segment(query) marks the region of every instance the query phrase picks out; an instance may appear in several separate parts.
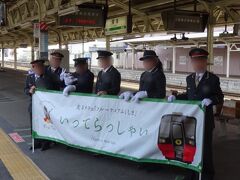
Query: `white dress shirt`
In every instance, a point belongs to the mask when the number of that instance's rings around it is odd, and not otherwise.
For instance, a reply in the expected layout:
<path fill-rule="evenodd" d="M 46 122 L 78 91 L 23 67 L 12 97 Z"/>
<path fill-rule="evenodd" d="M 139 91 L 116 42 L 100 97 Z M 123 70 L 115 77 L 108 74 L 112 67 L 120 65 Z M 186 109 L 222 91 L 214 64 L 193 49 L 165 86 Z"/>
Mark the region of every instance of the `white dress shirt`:
<path fill-rule="evenodd" d="M 109 69 L 110 69 L 112 65 L 110 65 L 110 66 L 102 70 L 105 74 Z"/>

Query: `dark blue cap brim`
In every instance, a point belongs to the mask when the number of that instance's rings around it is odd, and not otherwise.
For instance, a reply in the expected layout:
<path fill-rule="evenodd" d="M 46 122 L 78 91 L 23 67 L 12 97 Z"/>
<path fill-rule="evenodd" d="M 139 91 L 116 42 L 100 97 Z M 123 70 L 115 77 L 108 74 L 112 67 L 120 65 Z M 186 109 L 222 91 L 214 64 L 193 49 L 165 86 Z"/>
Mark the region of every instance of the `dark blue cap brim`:
<path fill-rule="evenodd" d="M 150 58 L 158 58 L 158 56 L 150 55 L 146 55 L 148 56 L 144 56 L 139 59 L 141 61 L 143 61 Z"/>

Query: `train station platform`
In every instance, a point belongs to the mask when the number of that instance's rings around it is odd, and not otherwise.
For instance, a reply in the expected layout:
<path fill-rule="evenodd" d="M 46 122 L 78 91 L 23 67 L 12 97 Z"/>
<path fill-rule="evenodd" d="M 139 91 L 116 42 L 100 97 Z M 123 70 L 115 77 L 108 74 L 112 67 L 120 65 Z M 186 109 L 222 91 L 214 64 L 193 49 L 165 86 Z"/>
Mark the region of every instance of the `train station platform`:
<path fill-rule="evenodd" d="M 221 87 L 224 93 L 230 96 L 235 96 L 235 99 L 239 99 L 240 93 L 239 91 L 240 87 L 240 78 L 238 77 L 229 77 L 227 78 L 223 76 L 220 76 L 220 79 Z M 177 89 L 181 91 L 185 90 L 186 84 L 186 76 L 190 74 L 188 73 L 177 73 L 177 72 L 174 74 L 169 72 L 165 72 L 166 79 L 167 83 L 167 86 L 173 88 Z M 134 82 L 137 84 L 136 82 L 138 82 L 143 71 L 143 70 L 136 69 L 132 70 L 133 69 L 128 69 L 118 68 L 117 66 L 117 68 L 121 74 L 121 78 L 125 81 Z M 17 65 L 17 69 L 25 71 L 30 69 L 30 64 L 25 62 L 23 63 L 18 62 Z M 97 75 L 100 70 L 100 68 L 92 65 L 91 70 L 97 77 Z M 5 62 L 5 67 L 8 68 L 12 68 L 13 70 L 13 62 Z M 73 65 L 70 65 L 70 71 L 74 71 L 74 69 Z M 138 89 L 138 85 L 130 84 L 135 87 L 132 89 Z"/>
<path fill-rule="evenodd" d="M 6 180 L 13 178 L 15 179 L 13 175 L 15 171 L 14 169 L 10 170 L 2 158 L 1 154 L 5 152 L 2 148 L 2 135 L 8 143 L 15 146 L 23 152 L 22 156 L 26 156 L 27 162 L 33 162 L 38 167 L 34 167 L 37 173 L 42 171 L 41 175 L 45 174 L 49 179 L 56 180 L 63 180 L 67 179 L 72 180 L 97 180 L 109 180 L 107 179 L 124 180 L 128 179 L 135 180 L 144 179 L 151 180 L 171 180 L 184 179 L 182 178 L 190 172 L 179 168 L 164 166 L 154 164 L 152 170 L 138 168 L 138 164 L 130 161 L 104 156 L 96 157 L 91 153 L 90 153 L 71 148 L 70 149 L 63 145 L 59 144 L 54 145 L 51 149 L 44 151 L 37 150 L 33 154 L 29 149 L 31 142 L 30 127 L 27 110 L 29 99 L 24 95 L 23 90 L 25 80 L 26 72 L 22 71 L 16 71 L 9 69 L 5 69 L 5 72 L 0 72 L 0 127 L 4 130 L 0 132 L 0 176 L 5 173 Z M 216 126 L 214 134 L 214 161 L 216 172 L 216 180 L 226 180 L 224 179 L 238 180 L 240 176 L 239 166 L 240 160 L 239 151 L 240 153 L 240 130 L 239 119 L 235 119 L 228 122 L 216 121 Z M 17 136 L 19 141 L 10 140 L 9 138 L 12 133 Z M 17 161 L 20 156 L 16 156 L 9 159 L 9 163 Z M 17 168 L 24 169 L 23 165 L 19 164 Z M 124 83 L 124 88 L 127 89 L 127 84 Z M 11 176 L 6 176 L 10 174 Z"/>
<path fill-rule="evenodd" d="M 221 85 L 222 90 L 226 93 L 231 94 L 239 94 L 240 84 L 240 78 L 232 78 L 220 77 Z M 186 76 L 190 74 L 183 73 L 179 73 L 173 74 L 174 73 L 165 72 L 166 79 L 168 87 L 169 86 L 173 86 L 182 87 L 182 88 L 186 87 Z M 139 81 L 141 75 L 143 71 L 143 70 L 122 69 L 118 69 L 121 74 L 122 78 L 122 79 L 130 81 Z M 92 71 L 93 71 L 96 76 L 97 74 L 100 70 L 98 67 L 92 67 Z"/>
<path fill-rule="evenodd" d="M 6 134 L 6 132 L 5 134 L 1 128 L 0 131 L 0 162 L 1 166 L 0 171 L 0 178 L 3 179 L 9 179 L 13 178 L 14 180 L 31 179 L 45 180 L 48 179 L 46 175 L 24 154 L 22 152 Z"/>

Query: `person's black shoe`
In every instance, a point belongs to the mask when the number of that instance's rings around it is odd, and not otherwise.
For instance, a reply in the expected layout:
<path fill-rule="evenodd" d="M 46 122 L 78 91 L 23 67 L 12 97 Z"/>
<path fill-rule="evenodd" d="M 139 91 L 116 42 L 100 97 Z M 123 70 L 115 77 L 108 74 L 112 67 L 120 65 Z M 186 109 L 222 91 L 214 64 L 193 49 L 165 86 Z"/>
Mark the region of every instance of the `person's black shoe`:
<path fill-rule="evenodd" d="M 46 142 L 42 143 L 41 151 L 45 151 L 49 149 L 50 149 L 50 143 L 49 142 Z"/>
<path fill-rule="evenodd" d="M 34 144 L 34 149 L 39 149 L 42 147 L 41 143 L 37 142 L 39 143 L 36 143 Z M 32 150 L 33 148 L 31 145 L 29 149 L 30 150 Z"/>

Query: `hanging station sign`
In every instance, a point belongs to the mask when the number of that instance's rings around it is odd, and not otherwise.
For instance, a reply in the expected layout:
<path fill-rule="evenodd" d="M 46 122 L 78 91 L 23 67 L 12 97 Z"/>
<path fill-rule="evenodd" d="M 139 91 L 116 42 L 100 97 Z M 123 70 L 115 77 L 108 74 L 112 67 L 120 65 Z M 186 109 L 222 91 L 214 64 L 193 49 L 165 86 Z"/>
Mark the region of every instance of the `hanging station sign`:
<path fill-rule="evenodd" d="M 161 14 L 165 30 L 168 31 L 174 31 L 193 32 L 204 32 L 205 29 L 208 21 L 208 13 L 202 12 L 192 11 L 174 10 L 175 11 L 169 10 L 171 11 L 166 11 Z"/>
<path fill-rule="evenodd" d="M 107 19 L 106 24 L 105 31 L 105 35 L 112 35 L 121 34 L 130 33 L 132 28 L 132 20 L 131 22 L 132 17 L 127 16 L 123 16 L 121 17 L 114 18 L 110 19 Z"/>
<path fill-rule="evenodd" d="M 105 13 L 104 9 L 88 8 L 79 8 L 79 11 L 69 14 L 61 16 L 59 16 L 59 25 L 61 26 L 80 27 L 84 26 L 85 27 L 90 27 L 101 28 L 105 27 Z"/>

